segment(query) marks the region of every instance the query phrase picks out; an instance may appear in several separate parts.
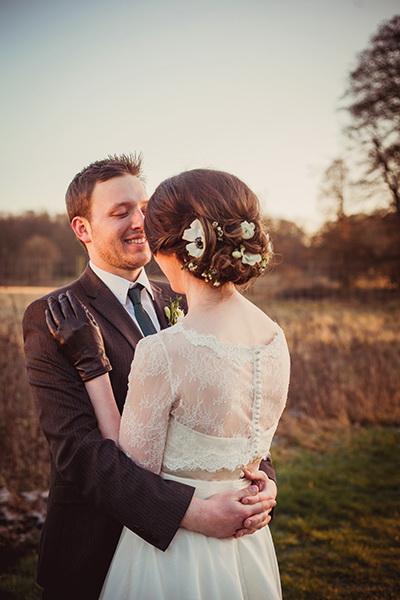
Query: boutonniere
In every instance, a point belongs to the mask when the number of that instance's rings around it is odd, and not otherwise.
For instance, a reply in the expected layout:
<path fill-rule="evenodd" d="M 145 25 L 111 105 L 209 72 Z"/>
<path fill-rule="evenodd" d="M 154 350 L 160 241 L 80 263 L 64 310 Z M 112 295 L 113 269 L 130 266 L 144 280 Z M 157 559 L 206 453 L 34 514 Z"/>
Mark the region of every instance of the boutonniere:
<path fill-rule="evenodd" d="M 164 313 L 168 320 L 170 326 L 174 325 L 181 319 L 186 315 L 180 305 L 181 298 L 182 297 L 178 296 L 174 299 L 170 299 L 170 304 L 164 307 Z"/>

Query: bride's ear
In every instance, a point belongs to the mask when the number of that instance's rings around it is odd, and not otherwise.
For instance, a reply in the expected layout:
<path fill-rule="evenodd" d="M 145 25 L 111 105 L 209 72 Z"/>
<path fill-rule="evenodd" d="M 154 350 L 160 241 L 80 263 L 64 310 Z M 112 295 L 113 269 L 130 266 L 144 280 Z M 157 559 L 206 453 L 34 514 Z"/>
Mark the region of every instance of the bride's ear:
<path fill-rule="evenodd" d="M 78 240 L 85 244 L 91 242 L 91 229 L 89 221 L 83 217 L 77 216 L 73 218 L 70 224 L 73 231 Z"/>

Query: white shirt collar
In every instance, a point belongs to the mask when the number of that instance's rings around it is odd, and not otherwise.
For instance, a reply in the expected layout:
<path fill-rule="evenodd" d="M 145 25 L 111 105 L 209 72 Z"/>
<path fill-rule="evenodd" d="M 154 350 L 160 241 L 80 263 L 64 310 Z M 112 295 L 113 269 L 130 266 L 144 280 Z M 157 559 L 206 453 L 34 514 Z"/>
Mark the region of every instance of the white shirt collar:
<path fill-rule="evenodd" d="M 123 305 L 126 305 L 128 290 L 138 283 L 142 284 L 154 301 L 154 295 L 147 275 L 143 267 L 136 280 L 132 282 L 127 279 L 104 270 L 95 265 L 91 260 L 88 265 L 94 272 L 112 292 Z"/>

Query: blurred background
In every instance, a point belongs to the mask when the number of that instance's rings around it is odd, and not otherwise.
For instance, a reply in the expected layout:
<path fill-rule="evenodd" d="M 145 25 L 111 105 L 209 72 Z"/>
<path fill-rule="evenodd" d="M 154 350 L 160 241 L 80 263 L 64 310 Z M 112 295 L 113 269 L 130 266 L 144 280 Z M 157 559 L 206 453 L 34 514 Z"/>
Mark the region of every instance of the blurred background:
<path fill-rule="evenodd" d="M 2 112 L 0 203 L 0 598 L 40 598 L 34 582 L 37 542 L 45 510 L 48 480 L 48 451 L 38 423 L 35 406 L 25 376 L 20 320 L 29 301 L 79 276 L 86 264 L 86 255 L 71 232 L 64 210 L 64 193 L 73 176 L 87 164 L 113 153 L 142 152 L 148 193 L 164 178 L 195 166 L 228 170 L 243 179 L 259 196 L 276 255 L 273 266 L 245 293 L 284 328 L 291 353 L 292 373 L 287 406 L 271 450 L 278 475 L 278 504 L 271 528 L 276 545 L 285 599 L 349 598 L 398 599 L 399 538 L 400 306 L 400 12 L 398 2 L 387 0 L 322 0 L 176 1 L 82 0 L 78 3 L 14 0 L 0 1 L 1 104 Z M 153 264 L 149 265 L 153 277 L 161 276 Z"/>

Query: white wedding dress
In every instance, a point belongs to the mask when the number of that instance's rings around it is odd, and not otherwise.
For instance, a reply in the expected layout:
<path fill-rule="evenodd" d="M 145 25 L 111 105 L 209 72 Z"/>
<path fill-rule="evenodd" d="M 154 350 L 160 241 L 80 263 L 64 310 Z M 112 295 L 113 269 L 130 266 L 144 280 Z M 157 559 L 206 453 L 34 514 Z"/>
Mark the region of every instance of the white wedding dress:
<path fill-rule="evenodd" d="M 179 323 L 174 326 L 141 340 L 137 347 L 129 379 L 129 389 L 121 423 L 120 445 L 133 460 L 147 469 L 172 479 L 194 486 L 196 495 L 202 498 L 230 489 L 239 489 L 249 484 L 240 477 L 243 465 L 256 465 L 268 455 L 272 439 L 287 399 L 290 371 L 290 357 L 284 332 L 276 322 L 273 338 L 263 345 L 244 346 L 222 342 L 212 335 L 199 333 Z M 272 538 L 268 526 L 255 533 L 238 539 L 218 539 L 180 529 L 164 553 L 124 527 L 100 595 L 101 600 L 274 600 L 282 597 L 279 571 Z"/>

